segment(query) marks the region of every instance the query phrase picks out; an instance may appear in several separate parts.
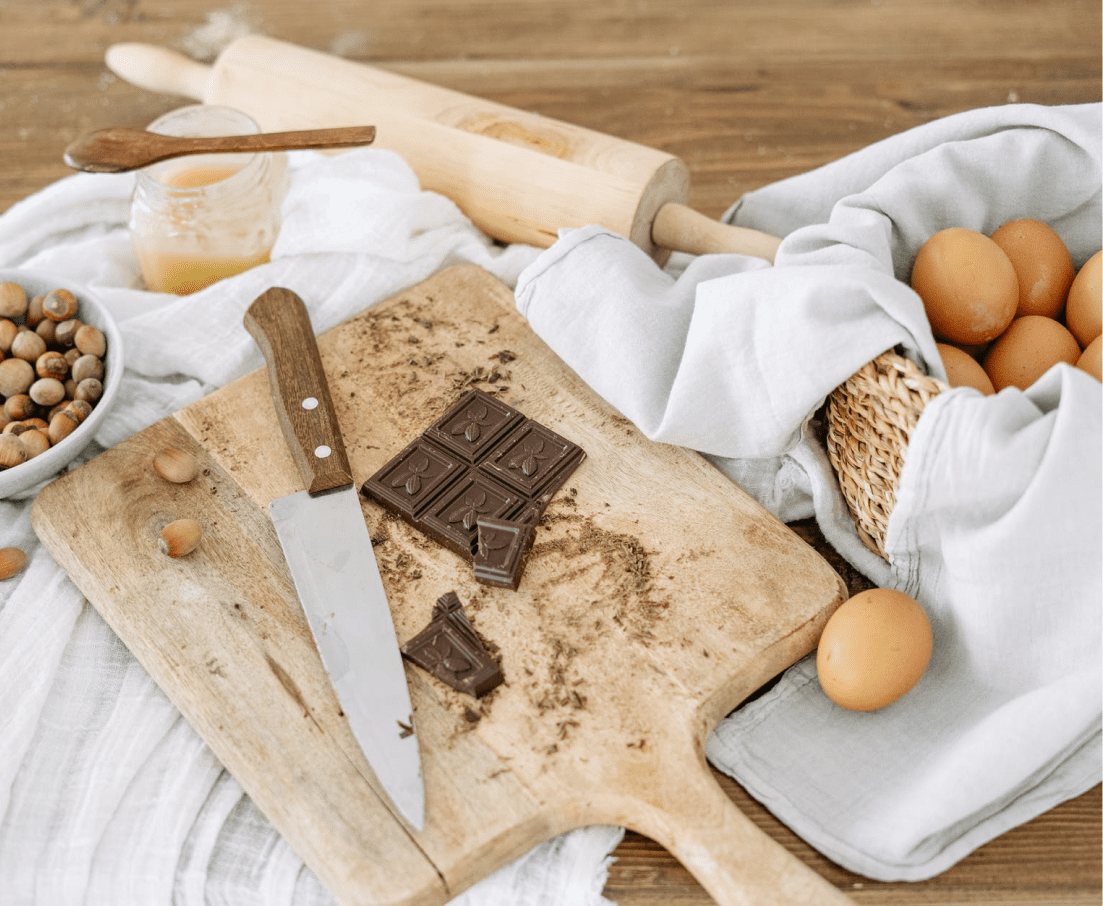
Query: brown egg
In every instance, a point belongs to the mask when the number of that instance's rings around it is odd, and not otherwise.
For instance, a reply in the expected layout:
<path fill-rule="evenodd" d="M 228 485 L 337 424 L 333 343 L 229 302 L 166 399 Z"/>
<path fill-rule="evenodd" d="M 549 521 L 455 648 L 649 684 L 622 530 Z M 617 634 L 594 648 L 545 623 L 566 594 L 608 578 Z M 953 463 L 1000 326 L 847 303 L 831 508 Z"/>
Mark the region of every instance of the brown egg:
<path fill-rule="evenodd" d="M 1076 363 L 1076 367 L 1089 373 L 1103 383 L 1103 335 L 1096 337 L 1084 350 Z"/>
<path fill-rule="evenodd" d="M 991 381 L 978 361 L 967 352 L 957 347 L 948 344 L 938 343 L 937 347 L 947 374 L 947 378 L 951 387 L 969 386 L 974 388 L 986 395 L 993 395 L 995 391 Z"/>
<path fill-rule="evenodd" d="M 1015 315 L 1019 296 L 1018 278 L 1009 258 L 992 239 L 976 231 L 963 228 L 949 228 L 937 232 L 924 243 L 914 261 L 910 284 L 921 298 L 933 331 L 937 337 L 965 345 L 987 342 L 1002 333 Z"/>
<path fill-rule="evenodd" d="M 997 392 L 1008 386 L 1026 389 L 1054 365 L 1062 361 L 1074 366 L 1080 355 L 1080 348 L 1074 336 L 1058 321 L 1044 316 L 1028 315 L 1014 320 L 1009 328 L 993 343 L 984 360 L 984 369 Z"/>
<path fill-rule="evenodd" d="M 899 699 L 919 681 L 928 666 L 932 652 L 933 636 L 930 622 L 922 608 L 913 598 L 896 590 L 873 588 L 855 595 L 842 605 L 828 620 L 818 644 L 816 659 L 817 673 L 824 692 L 837 704 L 850 710 L 867 711 L 883 707 Z"/>
<path fill-rule="evenodd" d="M 1054 230 L 1043 222 L 1028 218 L 1011 220 L 999 227 L 990 237 L 1010 259 L 1018 279 L 1019 297 L 1016 315 L 1036 314 L 1055 318 L 1060 315 L 1075 275 L 1073 260 L 1064 242 Z"/>
<path fill-rule="evenodd" d="M 1101 271 L 1103 271 L 1103 250 L 1095 254 L 1082 266 L 1069 290 L 1066 312 L 1066 324 L 1082 347 L 1086 347 L 1103 332 L 1103 288 L 1101 288 Z"/>

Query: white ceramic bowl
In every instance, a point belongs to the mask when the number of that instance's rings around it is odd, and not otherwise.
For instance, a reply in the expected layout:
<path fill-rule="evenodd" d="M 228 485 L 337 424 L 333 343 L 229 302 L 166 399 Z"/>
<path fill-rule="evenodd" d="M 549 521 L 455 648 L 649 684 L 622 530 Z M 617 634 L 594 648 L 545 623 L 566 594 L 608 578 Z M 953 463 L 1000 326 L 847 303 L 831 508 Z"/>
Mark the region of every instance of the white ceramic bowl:
<path fill-rule="evenodd" d="M 64 440 L 21 465 L 0 471 L 0 499 L 18 495 L 58 475 L 91 441 L 98 427 L 109 412 L 117 396 L 122 377 L 124 357 L 122 337 L 116 323 L 101 301 L 88 289 L 71 281 L 40 272 L 0 268 L 0 282 L 20 283 L 30 297 L 59 288 L 67 289 L 75 295 L 79 304 L 77 318 L 98 328 L 105 334 L 107 347 L 104 359 L 105 371 L 102 396 L 88 417 Z"/>

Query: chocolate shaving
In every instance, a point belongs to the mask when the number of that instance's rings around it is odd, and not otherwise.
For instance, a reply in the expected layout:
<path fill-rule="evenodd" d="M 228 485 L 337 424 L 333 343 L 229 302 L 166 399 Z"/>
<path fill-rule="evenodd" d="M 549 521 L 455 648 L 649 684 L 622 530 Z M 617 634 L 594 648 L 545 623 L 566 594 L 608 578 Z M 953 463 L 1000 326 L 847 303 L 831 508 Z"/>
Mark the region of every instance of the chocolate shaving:
<path fill-rule="evenodd" d="M 402 655 L 412 663 L 428 672 L 457 691 L 477 697 L 481 697 L 502 683 L 503 677 L 499 664 L 491 656 L 472 626 L 456 593 L 450 592 L 437 599 L 429 625 L 401 648 Z"/>

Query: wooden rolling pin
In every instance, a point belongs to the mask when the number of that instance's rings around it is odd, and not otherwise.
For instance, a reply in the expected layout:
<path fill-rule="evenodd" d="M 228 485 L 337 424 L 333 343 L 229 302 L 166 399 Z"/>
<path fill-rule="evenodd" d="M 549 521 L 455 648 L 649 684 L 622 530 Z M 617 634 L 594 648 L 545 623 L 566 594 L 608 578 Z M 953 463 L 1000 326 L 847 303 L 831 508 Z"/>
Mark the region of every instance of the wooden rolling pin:
<path fill-rule="evenodd" d="M 375 146 L 395 151 L 410 165 L 424 188 L 450 197 L 479 228 L 498 240 L 548 247 L 556 240 L 559 229 L 598 224 L 628 238 L 661 263 L 674 250 L 696 254 L 734 252 L 773 260 L 780 239 L 754 230 L 723 224 L 688 208 L 689 168 L 674 156 L 632 142 L 270 38 L 254 35 L 235 40 L 210 67 L 157 46 L 130 43 L 113 45 L 106 54 L 107 65 L 116 75 L 140 87 L 233 107 L 253 117 L 264 131 L 318 128 L 371 123 L 377 130 Z"/>

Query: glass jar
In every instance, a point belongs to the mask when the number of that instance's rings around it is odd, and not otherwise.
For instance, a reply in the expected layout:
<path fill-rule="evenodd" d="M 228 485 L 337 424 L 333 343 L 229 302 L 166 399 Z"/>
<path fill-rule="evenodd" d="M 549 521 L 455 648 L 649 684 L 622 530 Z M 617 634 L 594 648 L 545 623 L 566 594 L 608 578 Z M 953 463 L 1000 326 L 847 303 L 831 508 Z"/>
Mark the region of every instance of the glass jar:
<path fill-rule="evenodd" d="M 280 228 L 280 211 L 287 187 L 287 161 L 283 152 L 190 155 L 163 161 L 138 171 L 128 225 L 147 289 L 185 295 L 268 260 Z M 258 133 L 259 125 L 241 111 L 215 105 L 193 105 L 169 112 L 151 123 L 148 131 L 174 136 L 212 136 Z"/>

